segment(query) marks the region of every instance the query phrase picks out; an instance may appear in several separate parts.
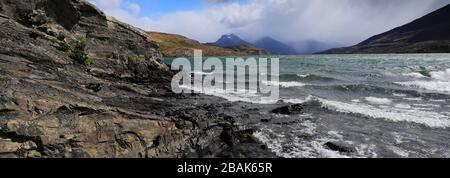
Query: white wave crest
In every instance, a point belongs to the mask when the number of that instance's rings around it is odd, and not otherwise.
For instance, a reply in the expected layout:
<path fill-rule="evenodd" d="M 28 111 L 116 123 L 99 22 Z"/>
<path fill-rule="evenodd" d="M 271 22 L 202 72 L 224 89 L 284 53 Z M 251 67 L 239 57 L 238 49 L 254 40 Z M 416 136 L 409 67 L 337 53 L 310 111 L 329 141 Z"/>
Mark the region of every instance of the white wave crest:
<path fill-rule="evenodd" d="M 431 127 L 438 128 L 445 128 L 450 127 L 450 120 L 449 116 L 443 115 L 444 114 L 428 111 L 423 111 L 411 108 L 400 108 L 392 107 L 378 108 L 370 105 L 358 104 L 351 104 L 347 103 L 316 98 L 324 107 L 334 110 L 338 112 L 347 113 L 355 113 L 364 115 L 369 116 L 375 118 L 379 118 L 395 122 L 407 122 L 420 124 Z"/>
<path fill-rule="evenodd" d="M 303 140 L 295 135 L 289 136 L 290 133 L 278 133 L 273 131 L 268 128 L 262 128 L 260 131 L 255 133 L 254 136 L 260 141 L 264 143 L 273 151 L 279 156 L 285 158 L 348 158 L 353 157 L 357 158 L 378 157 L 374 150 L 374 145 L 369 146 L 364 144 L 360 145 L 356 145 L 352 144 L 351 145 L 355 146 L 356 152 L 351 154 L 346 154 L 331 150 L 326 147 L 324 143 L 336 141 L 338 142 L 353 143 L 346 140 L 345 142 L 343 136 L 339 132 L 333 131 L 329 131 L 328 136 L 310 140 Z M 310 122 L 306 122 L 301 124 L 302 126 L 307 128 L 294 131 L 296 133 L 311 134 L 315 134 L 316 124 Z"/>
<path fill-rule="evenodd" d="M 202 71 L 196 71 L 192 72 L 192 74 L 201 75 L 212 75 L 215 73 L 210 73 Z"/>
<path fill-rule="evenodd" d="M 445 71 L 431 72 L 430 71 L 431 78 L 441 81 L 445 81 L 450 82 L 450 69 L 446 69 Z"/>
<path fill-rule="evenodd" d="M 310 74 L 297 74 L 298 77 L 302 78 L 306 78 L 310 76 Z"/>
<path fill-rule="evenodd" d="M 366 97 L 365 100 L 369 102 L 369 103 L 381 105 L 390 105 L 392 102 L 392 100 L 387 98 L 383 98 L 371 97 Z"/>
<path fill-rule="evenodd" d="M 285 88 L 299 87 L 303 87 L 307 85 L 306 84 L 299 82 L 284 82 L 268 81 L 265 81 L 261 82 L 265 85 L 272 86 L 279 86 Z"/>
<path fill-rule="evenodd" d="M 436 81 L 410 81 L 406 82 L 394 82 L 397 84 L 410 87 L 423 89 L 433 91 L 443 92 L 450 93 L 450 82 Z"/>
<path fill-rule="evenodd" d="M 419 88 L 432 91 L 436 91 L 441 92 L 450 93 L 450 69 L 446 69 L 445 71 L 430 72 L 430 76 L 432 76 L 428 79 L 426 79 L 426 77 L 422 75 L 424 77 L 419 77 L 417 76 L 422 74 L 408 74 L 411 75 L 415 75 L 417 79 L 418 78 L 421 80 L 413 81 L 399 82 L 395 82 L 396 84 L 415 88 Z"/>
<path fill-rule="evenodd" d="M 415 78 L 419 78 L 419 79 L 423 78 L 427 78 L 427 77 L 419 73 L 415 72 L 411 73 L 403 74 L 403 76 L 411 77 Z"/>
<path fill-rule="evenodd" d="M 231 102 L 243 102 L 257 104 L 272 104 L 278 102 L 278 100 L 270 99 L 270 98 L 259 95 L 257 91 L 247 90 L 233 90 L 211 89 L 205 89 L 192 87 L 184 86 L 180 86 L 180 88 L 188 89 L 193 91 L 207 95 L 220 97 L 225 99 Z"/>
<path fill-rule="evenodd" d="M 346 113 L 351 113 L 360 114 L 374 118 L 380 119 L 384 119 L 389 121 L 398 122 L 407 122 L 421 124 L 429 127 L 440 128 L 445 128 L 450 127 L 450 116 L 435 112 L 418 110 L 422 108 L 414 108 L 409 105 L 405 104 L 398 104 L 393 107 L 389 107 L 385 105 L 383 105 L 387 107 L 377 107 L 360 103 L 346 103 L 337 101 L 333 101 L 315 97 L 310 96 L 305 99 L 298 99 L 282 100 L 289 103 L 304 104 L 311 101 L 317 101 L 321 103 L 323 107 L 339 112 Z"/>
<path fill-rule="evenodd" d="M 401 104 L 396 104 L 395 106 L 396 108 L 405 109 L 409 109 L 412 107 L 408 104 L 399 103 Z"/>

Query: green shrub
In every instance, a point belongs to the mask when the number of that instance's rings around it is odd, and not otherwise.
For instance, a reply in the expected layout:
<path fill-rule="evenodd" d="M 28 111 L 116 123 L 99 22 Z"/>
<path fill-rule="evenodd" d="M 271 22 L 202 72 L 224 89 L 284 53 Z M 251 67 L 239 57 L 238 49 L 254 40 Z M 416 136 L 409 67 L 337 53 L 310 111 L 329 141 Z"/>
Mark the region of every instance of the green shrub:
<path fill-rule="evenodd" d="M 77 50 L 84 51 L 86 47 L 86 41 L 87 40 L 83 39 L 79 41 L 78 42 L 76 46 L 75 45 L 75 50 Z"/>
<path fill-rule="evenodd" d="M 68 54 L 69 57 L 79 62 L 84 64 L 85 66 L 89 67 L 91 66 L 93 62 L 87 55 L 84 51 L 79 49 L 74 49 L 76 50 L 71 50 Z"/>
<path fill-rule="evenodd" d="M 58 45 L 57 49 L 64 52 L 69 52 L 67 51 L 71 50 L 69 45 L 67 43 L 63 42 L 59 42 L 59 47 Z"/>
<path fill-rule="evenodd" d="M 85 47 L 86 45 L 84 41 L 80 41 L 76 46 L 75 49 L 71 49 L 71 48 L 68 44 L 64 42 L 60 42 L 58 47 L 56 48 L 59 50 L 65 52 L 67 56 L 83 64 L 85 65 L 83 66 L 89 67 L 93 64 L 93 60 L 89 58 L 87 54 L 85 52 Z"/>
<path fill-rule="evenodd" d="M 91 58 L 87 57 L 86 57 L 83 62 L 86 67 L 90 67 L 93 63 L 93 60 Z"/>

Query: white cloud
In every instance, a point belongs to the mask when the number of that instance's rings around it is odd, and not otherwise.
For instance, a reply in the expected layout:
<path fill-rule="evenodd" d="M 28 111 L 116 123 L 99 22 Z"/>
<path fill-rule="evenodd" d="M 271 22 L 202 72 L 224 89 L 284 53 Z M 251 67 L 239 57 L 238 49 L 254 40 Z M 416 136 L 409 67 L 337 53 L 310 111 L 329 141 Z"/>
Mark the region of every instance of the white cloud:
<path fill-rule="evenodd" d="M 97 5 L 103 8 L 115 8 L 120 7 L 120 6 L 122 2 L 122 0 L 94 0 L 93 2 Z"/>
<path fill-rule="evenodd" d="M 109 15 L 149 31 L 159 31 L 180 34 L 205 42 L 216 41 L 223 33 L 236 33 L 247 39 L 254 39 L 264 36 L 271 36 L 286 42 L 311 39 L 328 42 L 337 42 L 345 44 L 354 44 L 374 35 L 406 23 L 447 4 L 449 0 L 379 0 L 375 1 L 369 0 L 250 0 L 245 4 L 234 3 L 224 0 L 230 3 L 219 6 L 209 6 L 204 10 L 175 12 L 164 14 L 158 19 L 138 16 L 141 9 L 139 5 L 130 3 L 125 0 L 89 0 L 96 4 Z M 202 0 L 212 2 L 224 2 L 221 0 Z"/>
<path fill-rule="evenodd" d="M 134 3 L 129 3 L 128 6 L 130 10 L 131 10 L 133 14 L 137 14 L 136 15 L 140 13 L 141 9 L 141 8 L 138 4 Z"/>

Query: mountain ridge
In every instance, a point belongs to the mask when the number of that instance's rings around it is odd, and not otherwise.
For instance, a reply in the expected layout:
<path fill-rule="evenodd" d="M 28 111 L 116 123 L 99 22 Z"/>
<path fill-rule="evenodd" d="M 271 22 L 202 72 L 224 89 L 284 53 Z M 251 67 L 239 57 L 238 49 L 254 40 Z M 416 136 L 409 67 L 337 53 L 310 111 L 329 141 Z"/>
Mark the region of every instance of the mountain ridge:
<path fill-rule="evenodd" d="M 238 36 L 232 33 L 230 34 L 222 35 L 215 43 L 219 46 L 224 48 L 234 46 L 239 46 L 244 45 L 251 46 L 252 44 L 242 39 Z"/>
<path fill-rule="evenodd" d="M 298 52 L 292 47 L 279 41 L 274 39 L 270 37 L 264 37 L 254 42 L 254 43 L 256 47 L 262 48 L 272 53 L 273 54 L 283 55 L 298 54 Z"/>
<path fill-rule="evenodd" d="M 263 37 L 253 42 L 249 42 L 239 37 L 238 35 L 232 33 L 230 34 L 226 34 L 221 36 L 215 43 L 217 46 L 225 48 L 232 47 L 241 46 L 241 47 L 245 46 L 249 47 L 253 46 L 254 47 L 263 49 L 267 51 L 272 54 L 283 55 L 288 55 L 299 54 L 299 52 L 290 45 L 287 44 L 274 39 L 270 37 Z"/>
<path fill-rule="evenodd" d="M 446 53 L 450 52 L 450 19 L 450 4 L 443 7 L 421 17 L 411 22 L 388 31 L 371 37 L 357 44 L 358 45 L 342 48 L 337 48 L 328 50 L 320 53 L 397 53 Z"/>

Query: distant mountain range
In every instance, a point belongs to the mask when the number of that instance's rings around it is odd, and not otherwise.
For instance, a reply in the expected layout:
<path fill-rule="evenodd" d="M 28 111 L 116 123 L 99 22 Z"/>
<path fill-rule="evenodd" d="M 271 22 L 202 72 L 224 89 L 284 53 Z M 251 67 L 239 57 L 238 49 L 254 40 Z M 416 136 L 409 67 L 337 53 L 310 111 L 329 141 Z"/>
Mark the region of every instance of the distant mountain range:
<path fill-rule="evenodd" d="M 216 41 L 216 44 L 221 47 L 228 47 L 237 46 L 241 45 L 252 46 L 263 49 L 273 54 L 281 55 L 282 54 L 297 54 L 297 52 L 291 47 L 290 46 L 269 37 L 265 37 L 260 39 L 253 43 L 248 42 L 242 39 L 238 36 L 234 34 L 226 34 L 228 35 L 223 35 L 220 39 Z"/>
<path fill-rule="evenodd" d="M 265 37 L 258 40 L 254 43 L 256 47 L 264 49 L 272 53 L 273 54 L 281 55 L 298 54 L 298 52 L 292 47 L 288 45 L 274 39 L 270 37 Z"/>
<path fill-rule="evenodd" d="M 254 42 L 248 42 L 242 39 L 236 34 L 228 34 L 221 36 L 221 38 L 215 42 L 216 45 L 225 48 L 242 45 L 248 46 L 252 46 L 263 49 L 271 53 L 271 54 L 282 55 L 308 54 L 310 54 L 321 51 L 333 48 L 343 46 L 336 43 L 327 43 L 311 40 L 300 41 L 288 43 L 284 43 L 274 39 L 270 37 L 264 37 Z"/>
<path fill-rule="evenodd" d="M 322 52 L 327 54 L 334 53 L 450 53 L 450 4 L 412 22 L 384 33 L 372 37 L 354 46 L 343 48 L 332 49 Z"/>
<path fill-rule="evenodd" d="M 236 56 L 259 55 L 268 55 L 269 53 L 262 49 L 247 45 L 238 45 L 226 47 L 221 47 L 214 43 L 203 44 L 195 40 L 190 39 L 184 36 L 179 35 L 156 32 L 148 32 L 150 39 L 157 43 L 165 57 L 180 57 L 193 56 L 195 48 L 196 49 L 202 50 L 204 56 Z"/>

